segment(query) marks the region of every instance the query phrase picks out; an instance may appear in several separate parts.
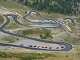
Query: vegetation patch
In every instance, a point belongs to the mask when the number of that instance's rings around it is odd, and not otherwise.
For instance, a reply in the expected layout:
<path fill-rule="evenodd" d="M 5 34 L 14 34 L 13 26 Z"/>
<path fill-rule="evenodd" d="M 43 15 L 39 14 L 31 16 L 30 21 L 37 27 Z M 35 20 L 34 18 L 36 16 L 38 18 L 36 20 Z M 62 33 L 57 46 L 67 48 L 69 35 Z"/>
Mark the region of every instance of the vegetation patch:
<path fill-rule="evenodd" d="M 0 14 L 0 24 L 2 24 L 4 20 L 4 19 Z"/>
<path fill-rule="evenodd" d="M 58 52 L 46 53 L 18 53 L 4 52 L 0 51 L 0 58 L 5 58 L 5 59 L 9 58 L 10 59 L 15 58 L 15 60 L 17 60 L 17 58 L 20 60 L 54 60 L 52 59 L 57 60 L 65 60 L 63 59 L 68 60 L 79 60 L 80 58 L 80 45 L 76 47 L 75 46 L 74 50 L 71 51 L 73 52 L 67 53 L 63 53 L 59 52 L 61 53 Z"/>
<path fill-rule="evenodd" d="M 1 42 L 2 41 L 6 41 L 8 43 L 12 43 L 20 39 L 18 37 L 10 36 L 2 36 L 4 37 L 0 37 Z"/>
<path fill-rule="evenodd" d="M 37 28 L 36 29 L 32 29 L 24 30 L 20 30 L 16 33 L 21 34 L 25 36 L 30 36 L 28 35 L 32 36 L 30 35 L 34 36 L 33 35 L 40 37 L 42 39 L 53 38 L 51 35 L 51 34 L 50 30 L 45 29 L 41 29 Z"/>
<path fill-rule="evenodd" d="M 70 43 L 74 45 L 80 45 L 80 39 L 74 37 L 68 36 L 64 38 L 64 41 Z"/>

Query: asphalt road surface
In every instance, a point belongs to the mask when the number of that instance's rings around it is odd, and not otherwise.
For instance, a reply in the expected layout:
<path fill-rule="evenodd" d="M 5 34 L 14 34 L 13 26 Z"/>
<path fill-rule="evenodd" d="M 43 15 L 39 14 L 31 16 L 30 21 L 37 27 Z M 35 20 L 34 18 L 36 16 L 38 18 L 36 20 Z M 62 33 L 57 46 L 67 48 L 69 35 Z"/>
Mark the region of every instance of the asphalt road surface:
<path fill-rule="evenodd" d="M 72 45 L 67 43 L 61 42 L 53 42 L 43 41 L 39 39 L 29 37 L 25 36 L 19 35 L 18 34 L 7 31 L 4 29 L 7 24 L 9 24 L 10 21 L 9 18 L 6 17 L 6 22 L 3 24 L 2 25 L 0 28 L 0 31 L 6 34 L 9 34 L 14 36 L 23 37 L 25 39 L 19 42 L 15 42 L 15 44 L 8 44 L 0 43 L 1 46 L 8 46 L 17 47 L 26 48 L 38 50 L 43 50 L 56 51 L 68 51 L 72 49 Z"/>

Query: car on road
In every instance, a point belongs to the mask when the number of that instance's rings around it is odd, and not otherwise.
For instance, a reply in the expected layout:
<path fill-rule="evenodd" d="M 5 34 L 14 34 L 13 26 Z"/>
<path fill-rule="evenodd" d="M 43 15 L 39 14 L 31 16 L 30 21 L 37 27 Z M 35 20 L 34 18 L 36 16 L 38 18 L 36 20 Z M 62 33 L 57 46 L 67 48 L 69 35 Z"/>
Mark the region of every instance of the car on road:
<path fill-rule="evenodd" d="M 65 45 L 58 45 L 54 46 L 42 45 L 30 45 L 27 47 L 34 48 L 42 50 L 40 49 L 44 50 L 42 49 L 49 50 L 61 50 L 65 48 Z"/>

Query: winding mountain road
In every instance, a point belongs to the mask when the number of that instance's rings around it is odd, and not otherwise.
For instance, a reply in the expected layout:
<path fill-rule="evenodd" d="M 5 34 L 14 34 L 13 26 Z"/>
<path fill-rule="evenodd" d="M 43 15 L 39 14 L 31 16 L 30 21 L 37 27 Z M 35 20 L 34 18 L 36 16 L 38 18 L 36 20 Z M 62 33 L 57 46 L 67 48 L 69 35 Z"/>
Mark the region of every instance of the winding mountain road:
<path fill-rule="evenodd" d="M 29 49 L 35 49 L 35 50 L 48 50 L 48 51 L 70 51 L 72 49 L 72 45 L 71 44 L 65 43 L 64 42 L 50 42 L 50 41 L 44 41 L 40 39 L 32 38 L 27 36 L 19 35 L 20 34 L 13 33 L 4 29 L 6 25 L 10 23 L 10 19 L 8 17 L 4 16 L 4 20 L 6 21 L 1 26 L 0 29 L 0 31 L 7 34 L 9 34 L 14 36 L 22 37 L 25 38 L 25 40 L 23 40 L 23 42 L 21 41 L 21 43 L 17 42 L 17 44 L 6 44 L 6 43 L 0 43 L 0 46 L 12 46 L 12 47 L 29 48 Z M 15 22 L 17 23 L 16 21 Z M 5 18 L 7 18 L 5 19 Z M 24 42 L 26 42 L 24 43 Z M 19 24 L 19 23 L 18 24 Z"/>

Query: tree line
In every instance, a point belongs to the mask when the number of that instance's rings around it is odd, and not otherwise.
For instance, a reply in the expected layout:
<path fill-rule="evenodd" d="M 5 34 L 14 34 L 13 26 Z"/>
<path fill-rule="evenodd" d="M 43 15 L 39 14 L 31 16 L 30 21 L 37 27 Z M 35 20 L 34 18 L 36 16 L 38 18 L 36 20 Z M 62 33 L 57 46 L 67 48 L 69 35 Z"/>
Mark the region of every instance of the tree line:
<path fill-rule="evenodd" d="M 55 12 L 64 14 L 73 15 L 79 15 L 80 13 L 80 0 L 15 0 L 21 2 L 22 4 L 22 1 L 24 5 L 31 7 L 34 9 L 39 10 L 45 10 L 49 12 Z"/>

